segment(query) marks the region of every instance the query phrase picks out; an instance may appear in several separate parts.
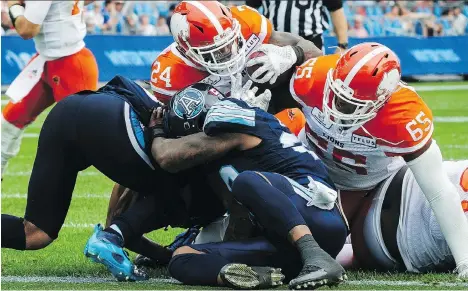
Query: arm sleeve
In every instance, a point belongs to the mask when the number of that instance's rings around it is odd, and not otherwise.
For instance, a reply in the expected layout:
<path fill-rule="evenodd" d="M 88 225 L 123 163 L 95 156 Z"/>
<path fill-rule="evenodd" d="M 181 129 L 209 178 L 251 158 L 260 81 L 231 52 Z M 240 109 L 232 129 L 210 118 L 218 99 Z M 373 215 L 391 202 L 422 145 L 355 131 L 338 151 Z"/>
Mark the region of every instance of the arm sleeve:
<path fill-rule="evenodd" d="M 324 3 L 324 4 L 327 9 L 331 12 L 335 11 L 343 7 L 343 1 L 341 0 L 327 0 L 322 2 Z"/>
<path fill-rule="evenodd" d="M 249 108 L 241 101 L 237 103 L 228 100 L 224 100 L 216 103 L 211 107 L 206 116 L 203 129 L 206 135 L 213 136 L 224 133 L 243 133 L 248 134 L 255 128 L 256 122 L 256 114 L 254 109 Z M 242 104 L 240 107 L 239 104 Z"/>
<path fill-rule="evenodd" d="M 25 12 L 24 17 L 30 22 L 41 26 L 49 10 L 52 3 L 52 1 L 26 1 Z"/>
<path fill-rule="evenodd" d="M 449 246 L 456 263 L 457 267 L 468 264 L 468 225 L 468 221 L 465 216 L 461 207 L 459 196 L 455 187 L 450 181 L 444 170 L 442 156 L 439 148 L 434 140 L 430 147 L 420 156 L 413 161 L 407 162 L 418 184 L 429 202 L 446 240 Z"/>

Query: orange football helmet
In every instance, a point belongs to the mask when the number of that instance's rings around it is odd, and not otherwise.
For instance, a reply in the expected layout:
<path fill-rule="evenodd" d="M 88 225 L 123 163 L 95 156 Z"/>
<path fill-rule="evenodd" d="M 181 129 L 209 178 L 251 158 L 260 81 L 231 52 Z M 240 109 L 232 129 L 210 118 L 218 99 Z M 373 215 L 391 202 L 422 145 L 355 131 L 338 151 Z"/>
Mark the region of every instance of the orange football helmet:
<path fill-rule="evenodd" d="M 245 41 L 241 33 L 241 28 L 239 23 L 232 15 L 229 9 L 225 6 L 217 1 L 181 1 L 176 7 L 171 18 L 171 32 L 178 47 L 188 58 L 204 67 L 212 74 L 220 76 L 228 76 L 241 71 L 244 67 L 246 56 L 244 47 Z"/>
<path fill-rule="evenodd" d="M 337 125 L 343 129 L 348 129 L 357 127 L 365 123 L 375 117 L 378 111 L 388 100 L 393 92 L 397 89 L 401 76 L 401 69 L 399 59 L 393 51 L 384 45 L 377 43 L 362 43 L 352 47 L 343 54 L 337 62 L 336 67 L 328 71 L 324 92 L 323 101 L 324 113 L 330 122 Z"/>

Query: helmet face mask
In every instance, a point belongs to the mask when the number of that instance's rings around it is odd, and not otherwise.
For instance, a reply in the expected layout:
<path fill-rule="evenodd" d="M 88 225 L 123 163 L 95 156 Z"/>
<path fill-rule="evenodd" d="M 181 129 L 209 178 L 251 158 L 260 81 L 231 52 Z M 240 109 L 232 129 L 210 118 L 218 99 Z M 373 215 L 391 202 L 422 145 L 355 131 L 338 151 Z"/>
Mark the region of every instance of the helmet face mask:
<path fill-rule="evenodd" d="M 342 128 L 348 130 L 359 126 L 365 123 L 375 117 L 377 109 L 375 103 L 371 101 L 364 101 L 354 97 L 354 90 L 344 84 L 342 80 L 337 79 L 333 82 L 332 75 L 333 70 L 332 69 L 328 72 L 324 92 L 324 103 L 323 101 L 324 112 L 327 117 L 329 122 Z"/>
<path fill-rule="evenodd" d="M 234 24 L 233 29 L 227 29 L 214 43 L 203 46 L 193 47 L 187 42 L 188 49 L 186 55 L 192 59 L 209 71 L 211 74 L 223 77 L 237 73 L 244 69 L 246 58 L 245 49 L 244 45 L 245 41 L 240 31 L 240 26 L 237 20 L 234 19 Z"/>

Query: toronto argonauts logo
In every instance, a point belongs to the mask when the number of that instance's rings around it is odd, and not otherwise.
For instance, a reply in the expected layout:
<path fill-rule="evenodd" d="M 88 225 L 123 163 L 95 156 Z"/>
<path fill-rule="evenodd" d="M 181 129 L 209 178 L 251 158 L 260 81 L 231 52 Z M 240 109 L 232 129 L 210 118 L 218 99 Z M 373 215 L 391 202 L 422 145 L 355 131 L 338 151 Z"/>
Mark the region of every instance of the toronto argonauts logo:
<path fill-rule="evenodd" d="M 176 96 L 173 105 L 173 110 L 178 117 L 183 118 L 192 119 L 199 115 L 204 107 L 205 101 L 203 94 L 199 91 L 192 88 L 190 88 L 185 90 Z"/>

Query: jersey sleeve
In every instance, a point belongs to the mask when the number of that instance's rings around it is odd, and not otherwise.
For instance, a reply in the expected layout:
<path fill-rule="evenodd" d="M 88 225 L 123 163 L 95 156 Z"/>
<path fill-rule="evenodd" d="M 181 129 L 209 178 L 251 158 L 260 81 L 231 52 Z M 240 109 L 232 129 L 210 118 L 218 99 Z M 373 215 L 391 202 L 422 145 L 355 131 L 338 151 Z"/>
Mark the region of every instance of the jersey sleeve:
<path fill-rule="evenodd" d="M 275 115 L 276 118 L 291 131 L 294 135 L 298 136 L 301 130 L 305 127 L 306 121 L 306 119 L 304 115 L 299 108 L 288 108 L 276 114 Z"/>
<path fill-rule="evenodd" d="M 373 135 L 378 137 L 378 142 L 384 151 L 389 156 L 396 156 L 410 154 L 415 152 L 424 147 L 431 140 L 434 128 L 432 112 L 415 91 L 410 86 L 402 85 L 399 90 L 392 95 L 389 102 L 384 106 L 378 114 L 379 116 L 377 123 L 373 124 Z"/>
<path fill-rule="evenodd" d="M 167 103 L 172 97 L 176 93 L 180 90 L 194 83 L 198 82 L 205 77 L 205 73 L 190 66 L 171 57 L 168 53 L 159 55 L 153 63 L 151 71 L 151 88 L 155 96 L 162 102 Z"/>
<path fill-rule="evenodd" d="M 269 19 L 268 19 L 253 8 L 246 5 L 242 5 L 240 6 L 235 6 L 231 7 L 231 12 L 234 18 L 238 20 L 241 26 L 241 30 L 244 37 L 246 41 L 247 50 L 248 54 L 253 51 L 256 46 L 265 43 L 269 43 L 269 41 L 273 31 L 273 26 Z"/>
<path fill-rule="evenodd" d="M 42 25 L 43 22 L 46 17 L 52 3 L 52 1 L 26 1 L 24 17 L 29 21 L 33 23 L 38 25 Z"/>
<path fill-rule="evenodd" d="M 335 66 L 338 59 L 339 59 L 339 55 L 327 55 L 314 58 L 308 60 L 296 68 L 296 71 L 293 75 L 290 81 L 290 92 L 293 98 L 303 107 L 309 106 L 310 107 L 317 106 L 318 100 L 322 100 L 323 96 L 323 92 L 328 71 Z"/>
<path fill-rule="evenodd" d="M 214 136 L 223 133 L 248 133 L 254 129 L 256 125 L 256 110 L 248 106 L 245 102 L 236 100 L 222 100 L 213 105 L 208 112 L 204 124 L 203 129 L 206 134 L 210 136 Z"/>

